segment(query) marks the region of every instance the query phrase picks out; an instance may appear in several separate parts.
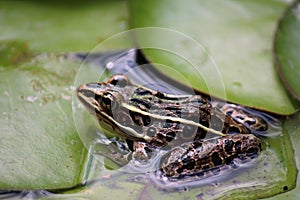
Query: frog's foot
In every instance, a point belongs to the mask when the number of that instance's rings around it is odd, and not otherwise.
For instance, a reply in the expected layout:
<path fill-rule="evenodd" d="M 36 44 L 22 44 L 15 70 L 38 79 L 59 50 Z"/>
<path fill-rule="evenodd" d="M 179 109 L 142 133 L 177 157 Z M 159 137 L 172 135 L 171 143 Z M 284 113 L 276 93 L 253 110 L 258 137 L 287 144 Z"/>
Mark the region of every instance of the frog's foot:
<path fill-rule="evenodd" d="M 153 154 L 153 150 L 151 146 L 149 144 L 142 142 L 136 142 L 138 141 L 134 142 L 133 147 L 132 159 L 135 161 L 142 162 L 146 162 L 151 158 Z"/>

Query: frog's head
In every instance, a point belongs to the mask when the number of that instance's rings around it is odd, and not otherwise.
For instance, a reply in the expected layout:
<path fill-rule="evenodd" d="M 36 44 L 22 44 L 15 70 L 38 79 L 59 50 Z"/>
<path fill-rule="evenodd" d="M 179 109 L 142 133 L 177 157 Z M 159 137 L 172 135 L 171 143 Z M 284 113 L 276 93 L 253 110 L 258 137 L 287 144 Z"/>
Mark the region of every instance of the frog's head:
<path fill-rule="evenodd" d="M 96 115 L 97 119 L 105 124 L 110 125 L 111 129 L 117 131 L 118 136 L 125 138 L 130 138 L 143 141 L 145 140 L 146 136 L 142 137 L 139 133 L 134 130 L 133 128 L 125 126 L 124 124 L 132 124 L 134 123 L 131 118 L 128 109 L 126 113 L 126 105 L 125 101 L 126 93 L 131 86 L 131 84 L 126 76 L 120 75 L 114 75 L 106 82 L 92 82 L 81 85 L 77 88 L 77 96 L 80 101 L 92 114 Z"/>
<path fill-rule="evenodd" d="M 130 84 L 130 83 L 127 77 L 122 75 L 114 75 L 106 82 L 92 82 L 81 85 L 77 88 L 77 96 L 81 103 L 93 113 L 97 115 L 103 116 L 103 114 L 112 116 L 112 111 L 118 108 L 124 100 L 122 94 L 123 88 Z"/>

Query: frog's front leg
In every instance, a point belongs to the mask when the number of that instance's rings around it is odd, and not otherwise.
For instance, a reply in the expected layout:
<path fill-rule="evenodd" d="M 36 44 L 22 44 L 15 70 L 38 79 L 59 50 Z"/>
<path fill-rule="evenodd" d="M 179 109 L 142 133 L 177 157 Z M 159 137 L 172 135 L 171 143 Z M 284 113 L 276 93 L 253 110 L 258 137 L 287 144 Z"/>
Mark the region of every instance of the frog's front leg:
<path fill-rule="evenodd" d="M 122 166 L 126 165 L 131 160 L 141 162 L 145 162 L 150 159 L 153 154 L 153 150 L 151 146 L 148 144 L 143 142 L 135 141 L 127 141 L 127 143 L 125 143 L 120 141 L 117 141 L 113 142 L 108 143 L 110 144 L 100 143 L 95 143 L 93 147 L 93 152 L 96 154 L 101 155 L 111 160 L 117 164 L 117 165 Z"/>
<path fill-rule="evenodd" d="M 148 144 L 144 142 L 134 141 L 133 144 L 133 149 L 132 158 L 134 161 L 143 162 L 147 161 L 152 157 L 153 153 L 153 148 Z"/>
<path fill-rule="evenodd" d="M 111 142 L 107 144 L 105 143 L 100 143 L 98 142 L 93 145 L 93 151 L 91 151 L 95 154 L 103 156 L 109 159 L 115 163 L 120 166 L 123 166 L 127 164 L 131 159 L 132 155 L 132 151 L 126 148 L 126 144 L 119 141 L 115 141 L 117 142 Z"/>

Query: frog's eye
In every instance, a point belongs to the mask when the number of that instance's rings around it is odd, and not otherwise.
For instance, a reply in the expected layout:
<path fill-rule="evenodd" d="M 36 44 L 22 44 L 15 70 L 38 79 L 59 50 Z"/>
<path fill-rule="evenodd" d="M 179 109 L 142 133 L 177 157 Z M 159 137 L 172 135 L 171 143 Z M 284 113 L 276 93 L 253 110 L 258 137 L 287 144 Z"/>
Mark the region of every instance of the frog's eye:
<path fill-rule="evenodd" d="M 113 84 L 111 85 L 117 86 L 122 88 L 130 84 L 130 82 L 127 76 L 121 75 L 115 75 L 111 77 L 108 81 L 108 83 Z"/>
<path fill-rule="evenodd" d="M 117 100 L 114 95 L 108 92 L 106 92 L 106 94 L 105 92 L 100 100 L 103 105 L 108 109 L 113 110 L 117 108 L 118 107 L 118 103 Z"/>

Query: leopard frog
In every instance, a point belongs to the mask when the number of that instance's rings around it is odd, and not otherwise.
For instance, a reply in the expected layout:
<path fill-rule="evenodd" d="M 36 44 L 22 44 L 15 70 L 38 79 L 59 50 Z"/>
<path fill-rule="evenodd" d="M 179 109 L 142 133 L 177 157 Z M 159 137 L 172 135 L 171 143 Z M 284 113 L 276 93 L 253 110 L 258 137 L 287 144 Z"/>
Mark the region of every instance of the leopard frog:
<path fill-rule="evenodd" d="M 182 177 L 200 175 L 205 172 L 232 163 L 234 159 L 248 160 L 257 156 L 261 150 L 261 140 L 254 135 L 268 131 L 268 124 L 264 119 L 259 117 L 237 105 L 221 102 L 212 102 L 206 96 L 200 95 L 179 95 L 167 94 L 138 85 L 133 85 L 125 75 L 114 75 L 106 82 L 95 82 L 83 84 L 77 88 L 77 95 L 80 101 L 90 112 L 96 116 L 100 124 L 113 131 L 119 139 L 125 143 L 131 155 L 125 158 L 140 160 L 147 160 L 151 157 L 151 153 L 155 149 L 168 149 L 168 153 L 164 157 L 166 158 L 161 161 L 161 166 L 156 171 L 158 176 L 173 179 L 177 179 Z"/>

